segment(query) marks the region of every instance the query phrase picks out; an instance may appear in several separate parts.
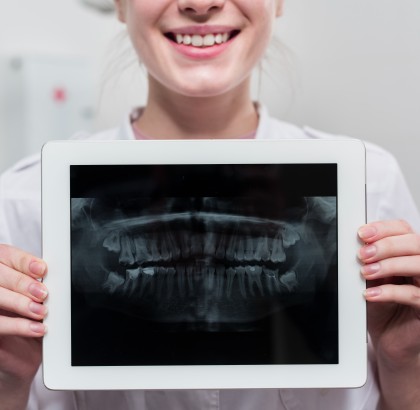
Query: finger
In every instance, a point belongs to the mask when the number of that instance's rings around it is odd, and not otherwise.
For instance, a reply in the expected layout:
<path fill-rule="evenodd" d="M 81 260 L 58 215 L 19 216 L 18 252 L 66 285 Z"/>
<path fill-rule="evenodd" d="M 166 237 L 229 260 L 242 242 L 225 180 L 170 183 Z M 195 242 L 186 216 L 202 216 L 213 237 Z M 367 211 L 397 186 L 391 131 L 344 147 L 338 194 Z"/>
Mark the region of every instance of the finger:
<path fill-rule="evenodd" d="M 46 274 L 47 268 L 46 263 L 41 259 L 35 257 L 17 248 L 11 246 L 2 244 L 0 247 L 0 264 L 10 267 L 13 269 L 35 278 L 42 278 Z"/>
<path fill-rule="evenodd" d="M 386 221 L 379 221 L 370 223 L 363 226 L 359 229 L 358 233 L 359 237 L 363 242 L 367 243 L 371 243 L 386 237 L 402 235 L 406 234 L 413 233 L 411 226 L 404 220 L 390 220 Z"/>
<path fill-rule="evenodd" d="M 5 265 L 0 265 L 0 288 L 5 288 L 14 292 L 25 295 L 38 302 L 41 302 L 45 300 L 48 294 L 46 286 L 37 280 L 32 278 L 9 267 Z"/>
<path fill-rule="evenodd" d="M 411 232 L 410 234 L 406 234 L 397 236 L 391 236 L 366 245 L 359 249 L 358 258 L 364 263 L 370 263 L 394 257 L 403 256 L 409 256 L 420 255 L 420 236 Z"/>
<path fill-rule="evenodd" d="M 0 288 L 0 308 L 7 311 L 18 314 L 18 315 L 36 320 L 42 320 L 46 315 L 47 311 L 47 307 L 44 305 L 36 302 L 25 296 L 16 293 L 7 289 Z"/>
<path fill-rule="evenodd" d="M 374 302 L 388 302 L 400 304 L 409 306 L 418 310 L 420 310 L 420 288 L 413 285 L 408 284 L 404 285 L 395 285 L 388 284 L 380 286 L 369 288 L 365 290 L 365 297 L 367 301 Z"/>
<path fill-rule="evenodd" d="M 33 337 L 41 337 L 45 335 L 47 331 L 46 327 L 43 323 L 29 320 L 24 318 L 16 318 L 4 317 L 0 316 L 0 336 L 10 336 Z"/>
<path fill-rule="evenodd" d="M 414 256 L 407 256 L 390 258 L 375 262 L 366 264 L 361 267 L 361 272 L 366 280 L 373 280 L 383 278 L 387 278 L 399 276 L 402 277 L 410 277 L 414 278 L 420 275 L 420 255 L 416 255 Z"/>

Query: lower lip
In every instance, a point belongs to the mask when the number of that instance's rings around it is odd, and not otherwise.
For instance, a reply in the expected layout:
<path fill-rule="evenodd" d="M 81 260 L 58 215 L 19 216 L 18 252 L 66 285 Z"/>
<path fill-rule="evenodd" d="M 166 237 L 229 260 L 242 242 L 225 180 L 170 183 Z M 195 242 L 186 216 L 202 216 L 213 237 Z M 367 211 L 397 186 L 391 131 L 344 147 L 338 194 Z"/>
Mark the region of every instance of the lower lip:
<path fill-rule="evenodd" d="M 232 40 L 232 39 L 225 43 L 219 44 L 215 44 L 214 46 L 202 47 L 198 47 L 188 46 L 183 44 L 179 44 L 169 40 L 173 47 L 181 54 L 191 59 L 199 60 L 212 59 L 218 56 L 224 52 L 229 46 Z"/>

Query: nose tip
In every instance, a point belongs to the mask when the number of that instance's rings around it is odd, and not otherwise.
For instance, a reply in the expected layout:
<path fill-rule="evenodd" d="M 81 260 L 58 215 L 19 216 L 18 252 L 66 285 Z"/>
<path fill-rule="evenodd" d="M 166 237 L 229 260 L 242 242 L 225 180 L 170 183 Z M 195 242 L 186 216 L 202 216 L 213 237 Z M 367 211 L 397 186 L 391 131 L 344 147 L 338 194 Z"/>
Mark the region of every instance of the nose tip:
<path fill-rule="evenodd" d="M 179 8 L 182 12 L 197 16 L 202 16 L 216 11 L 222 8 L 226 0 L 178 0 Z"/>

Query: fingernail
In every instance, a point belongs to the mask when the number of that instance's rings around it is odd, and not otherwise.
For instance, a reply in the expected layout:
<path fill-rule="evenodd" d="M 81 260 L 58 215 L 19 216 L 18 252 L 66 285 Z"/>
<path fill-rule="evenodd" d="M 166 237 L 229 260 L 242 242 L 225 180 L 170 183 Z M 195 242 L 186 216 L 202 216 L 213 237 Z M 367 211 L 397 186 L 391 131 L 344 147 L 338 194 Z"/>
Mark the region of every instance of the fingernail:
<path fill-rule="evenodd" d="M 36 283 L 32 283 L 29 287 L 28 290 L 31 295 L 39 299 L 44 300 L 45 300 L 48 294 L 48 292 L 45 288 L 45 287 L 40 284 Z"/>
<path fill-rule="evenodd" d="M 378 273 L 380 269 L 380 264 L 378 263 L 372 263 L 374 264 L 369 264 L 365 265 L 361 268 L 362 272 L 363 275 L 366 276 L 372 275 Z"/>
<path fill-rule="evenodd" d="M 47 328 L 43 323 L 35 322 L 31 322 L 29 325 L 30 330 L 34 332 L 35 333 L 41 334 L 45 334 L 47 332 Z"/>
<path fill-rule="evenodd" d="M 32 273 L 38 276 L 42 276 L 45 272 L 46 268 L 45 263 L 38 261 L 35 260 L 30 263 L 29 268 Z"/>
<path fill-rule="evenodd" d="M 372 297 L 376 297 L 380 295 L 381 295 L 382 291 L 381 288 L 375 287 L 374 288 L 370 288 L 365 290 L 364 292 L 365 296 L 370 298 Z"/>
<path fill-rule="evenodd" d="M 375 227 L 369 226 L 365 226 L 361 228 L 360 228 L 358 232 L 359 237 L 362 239 L 367 239 L 373 237 L 377 234 L 377 230 Z"/>
<path fill-rule="evenodd" d="M 362 259 L 367 259 L 373 257 L 377 253 L 377 249 L 376 246 L 372 245 L 367 245 L 369 246 L 365 246 L 360 249 L 360 255 Z"/>
<path fill-rule="evenodd" d="M 29 305 L 29 309 L 32 313 L 43 316 L 46 314 L 47 310 L 46 306 L 34 302 L 30 302 Z"/>

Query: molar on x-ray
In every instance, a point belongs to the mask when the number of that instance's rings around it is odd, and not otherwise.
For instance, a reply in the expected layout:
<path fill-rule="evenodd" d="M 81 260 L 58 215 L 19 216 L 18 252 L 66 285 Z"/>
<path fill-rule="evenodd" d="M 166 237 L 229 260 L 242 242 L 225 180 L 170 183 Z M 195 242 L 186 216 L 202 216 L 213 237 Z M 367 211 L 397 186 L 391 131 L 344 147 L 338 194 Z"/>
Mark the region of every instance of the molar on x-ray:
<path fill-rule="evenodd" d="M 256 203 L 245 198 L 213 197 L 192 197 L 139 198 L 72 198 L 72 280 L 74 288 L 85 294 L 89 303 L 89 295 L 101 295 L 98 300 L 109 309 L 156 323 L 182 323 L 194 328 L 210 331 L 222 326 L 240 329 L 243 325 L 260 320 L 281 309 L 308 301 L 323 284 L 336 258 L 336 197 L 302 196 L 285 207 L 280 215 L 267 210 L 267 204 Z"/>

